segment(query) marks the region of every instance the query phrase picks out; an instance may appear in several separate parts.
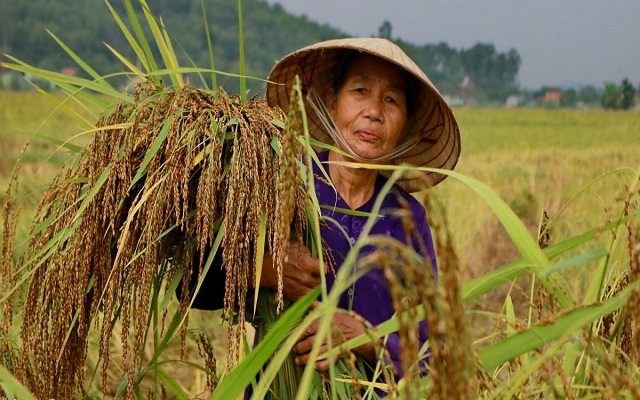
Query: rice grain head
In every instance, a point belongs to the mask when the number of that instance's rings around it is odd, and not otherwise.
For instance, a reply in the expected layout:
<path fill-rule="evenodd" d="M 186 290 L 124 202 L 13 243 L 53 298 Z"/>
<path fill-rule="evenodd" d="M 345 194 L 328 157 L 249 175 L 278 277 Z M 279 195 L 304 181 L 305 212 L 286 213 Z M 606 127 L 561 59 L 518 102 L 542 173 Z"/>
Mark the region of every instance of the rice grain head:
<path fill-rule="evenodd" d="M 273 121 L 284 121 L 282 110 L 269 108 L 264 100 L 252 99 L 245 104 L 220 89 L 216 96 L 190 86 L 174 89 L 146 85 L 138 87 L 130 102 L 121 102 L 106 110 L 96 125 L 99 130 L 77 164 L 67 166 L 53 182 L 38 207 L 25 257 L 34 272 L 29 282 L 21 331 L 22 347 L 13 372 L 38 398 L 71 398 L 83 391 L 88 336 L 93 324 L 100 333 L 99 350 L 102 366 L 103 391 L 109 387 L 108 371 L 113 351 L 110 342 L 117 321 L 121 321 L 122 356 L 127 397 L 132 398 L 151 313 L 150 301 L 153 289 L 163 278 L 169 282 L 180 268 L 185 274 L 185 287 L 189 286 L 191 266 L 202 270 L 205 250 L 210 248 L 219 229 L 224 229 L 222 249 L 226 271 L 225 318 L 233 322 L 229 337 L 229 359 L 237 359 L 245 312 L 250 267 L 256 263 L 257 227 L 261 212 L 269 216 L 267 238 L 271 248 L 281 248 L 286 231 L 282 225 L 299 227 L 305 224 L 293 221 L 288 207 L 275 208 L 283 186 L 297 188 L 291 182 L 301 182 L 290 169 L 282 176 L 282 160 L 270 143 L 275 139 L 287 151 L 288 163 L 296 157 L 289 138 L 285 147 L 281 129 Z M 305 200 L 297 189 L 295 216 L 304 215 Z M 192 293 L 187 290 L 180 299 L 182 312 L 186 313 Z M 291 204 L 290 194 L 282 205 Z"/>

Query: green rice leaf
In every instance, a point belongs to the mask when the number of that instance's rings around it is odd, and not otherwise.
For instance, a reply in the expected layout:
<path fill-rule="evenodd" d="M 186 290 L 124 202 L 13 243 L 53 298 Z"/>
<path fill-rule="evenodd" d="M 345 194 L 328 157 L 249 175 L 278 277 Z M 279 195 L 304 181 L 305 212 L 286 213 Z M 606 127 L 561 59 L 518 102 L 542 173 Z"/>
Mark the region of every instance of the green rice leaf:
<path fill-rule="evenodd" d="M 107 44 L 105 44 L 110 51 L 135 75 L 133 76 L 143 77 L 145 76 L 144 72 L 139 69 L 130 61 L 114 48 Z"/>
<path fill-rule="evenodd" d="M 599 265 L 591 281 L 585 297 L 585 302 L 599 301 L 601 297 L 608 268 L 608 259 L 604 259 Z M 615 227 L 615 233 L 610 238 L 607 245 L 607 249 L 611 252 L 623 243 L 625 236 L 622 231 L 627 228 L 621 224 Z M 640 166 L 636 172 L 633 182 L 628 187 L 628 193 L 634 193 L 640 181 Z M 623 206 L 619 212 L 619 217 L 623 216 L 629 211 Z"/>
<path fill-rule="evenodd" d="M 462 297 L 464 301 L 469 301 L 503 284 L 511 281 L 524 273 L 534 272 L 524 260 L 520 259 L 502 266 L 486 273 L 463 284 L 461 290 Z M 610 223 L 600 228 L 590 230 L 565 240 L 559 243 L 551 245 L 543 251 L 550 260 L 551 260 L 590 241 L 595 239 L 601 232 L 611 229 L 640 216 L 640 210 L 621 219 Z"/>
<path fill-rule="evenodd" d="M 169 42 L 165 38 L 164 33 L 165 29 L 161 20 L 157 20 L 150 10 L 145 0 L 138 0 L 142 7 L 148 24 L 151 29 L 151 31 L 158 49 L 166 67 L 170 69 L 177 68 L 177 61 Z M 169 77 L 174 88 L 178 88 L 184 86 L 184 82 L 179 74 L 170 74 Z"/>
<path fill-rule="evenodd" d="M 0 364 L 0 385 L 5 393 L 8 399 L 31 400 L 37 400 L 35 396 L 34 396 L 8 371 L 4 365 Z"/>
<path fill-rule="evenodd" d="M 173 46 L 171 38 L 168 31 L 164 28 L 164 24 L 160 18 L 160 22 L 162 27 L 163 42 L 162 40 L 165 57 L 166 58 L 165 62 L 168 62 L 171 68 L 178 68 L 178 62 Z M 181 75 L 178 74 L 174 76 L 173 75 L 172 79 L 175 88 L 184 86 L 184 81 Z"/>
<path fill-rule="evenodd" d="M 238 398 L 262 368 L 262 367 L 278 350 L 278 353 L 289 352 L 291 349 L 284 346 L 279 351 L 278 349 L 286 332 L 289 332 L 307 311 L 312 303 L 316 300 L 320 291 L 318 287 L 291 305 L 282 315 L 271 330 L 259 344 L 247 356 L 241 363 L 225 376 L 210 398 L 213 400 L 222 400 Z M 265 381 L 261 381 L 260 384 L 268 384 L 268 379 Z"/>
<path fill-rule="evenodd" d="M 79 87 L 88 89 L 116 99 L 128 102 L 132 100 L 128 95 L 120 93 L 104 81 L 93 81 L 78 77 L 67 76 L 67 75 L 38 68 L 28 65 L 9 55 L 5 56 L 15 62 L 15 64 L 7 63 L 0 63 L 1 66 L 11 69 L 43 78 L 50 81 L 71 93 L 72 93 Z M 105 107 L 110 103 L 102 101 Z M 91 97 L 95 99 L 96 96 Z"/>
<path fill-rule="evenodd" d="M 200 0 L 202 12 L 204 25 L 204 26 L 207 43 L 207 47 L 209 51 L 210 67 L 213 72 L 215 70 L 214 55 L 210 32 L 209 31 L 209 25 L 207 21 L 207 18 L 204 4 L 204 0 Z M 211 75 L 212 89 L 214 93 L 214 96 L 217 96 L 216 92 L 217 86 L 216 74 L 212 72 Z M 206 86 L 206 82 L 203 78 L 203 81 Z"/>
<path fill-rule="evenodd" d="M 138 169 L 136 174 L 131 183 L 129 189 L 130 189 L 146 174 L 146 170 L 149 164 L 153 158 L 157 153 L 166 139 L 168 135 L 169 130 L 173 122 L 174 116 L 170 115 L 164 123 L 159 133 L 154 142 L 147 152 L 143 161 Z"/>
<path fill-rule="evenodd" d="M 505 302 L 506 315 L 507 329 L 507 336 L 509 337 L 513 336 L 516 332 L 515 325 L 516 327 L 516 322 L 515 313 L 511 296 L 507 295 Z"/>
<path fill-rule="evenodd" d="M 95 183 L 90 192 L 87 194 L 82 203 L 77 211 L 76 215 L 74 218 L 74 222 L 79 219 L 83 215 L 84 211 L 89 205 L 97 193 L 101 190 L 102 186 L 108 178 L 111 170 L 111 166 L 107 166 L 98 178 Z"/>
<path fill-rule="evenodd" d="M 256 265 L 254 271 L 254 308 L 253 312 L 256 313 L 258 302 L 258 293 L 260 289 L 260 284 L 263 266 L 264 256 L 265 251 L 266 233 L 266 217 L 264 213 L 260 213 L 260 219 L 258 223 L 257 253 L 256 260 Z"/>
<path fill-rule="evenodd" d="M 191 399 L 191 396 L 188 395 L 177 380 L 173 377 L 160 369 L 156 369 L 155 373 L 167 386 L 178 399 L 187 400 Z"/>
<path fill-rule="evenodd" d="M 159 69 L 151 48 L 136 13 L 130 0 L 123 0 L 126 8 L 129 19 L 133 27 L 137 40 L 132 38 L 137 45 L 135 46 L 141 50 L 137 53 L 140 59 L 147 69 L 147 73 L 155 71 Z M 147 4 L 142 0 L 137 0 L 143 7 Z M 160 81 L 156 81 L 155 84 L 160 84 Z"/>
<path fill-rule="evenodd" d="M 541 276 L 546 276 L 550 274 L 558 272 L 570 267 L 585 263 L 605 257 L 608 257 L 610 253 L 608 250 L 601 248 L 595 249 L 579 255 L 562 261 L 554 264 L 544 271 L 538 275 Z"/>
<path fill-rule="evenodd" d="M 127 40 L 129 44 L 140 61 L 144 66 L 147 72 L 152 71 L 152 66 L 148 63 L 145 51 L 143 49 L 138 43 L 131 32 L 111 5 L 108 0 L 104 0 L 111 13 L 113 18 L 118 25 L 121 31 Z M 141 76 L 145 75 L 142 72 L 140 75 Z"/>
<path fill-rule="evenodd" d="M 60 47 L 62 47 L 69 56 L 86 72 L 96 81 L 102 80 L 102 76 L 99 74 L 91 67 L 85 62 L 72 50 L 61 40 L 52 32 L 48 29 L 46 29 L 47 33 L 57 42 Z"/>
<path fill-rule="evenodd" d="M 157 367 L 159 358 L 167 347 L 170 341 L 174 339 L 174 336 L 184 321 L 183 317 L 179 311 L 176 311 L 173 316 L 164 336 L 160 342 L 156 345 L 152 356 L 148 363 L 141 368 L 139 370 L 136 376 L 137 383 L 152 369 L 156 372 L 159 372 Z M 116 391 L 116 398 L 120 398 L 126 389 L 127 383 L 126 379 L 123 379 L 118 387 Z M 136 383 L 135 388 L 139 386 Z"/>
<path fill-rule="evenodd" d="M 174 296 L 177 288 L 181 282 L 183 276 L 183 272 L 181 269 L 177 269 L 177 270 L 165 293 L 162 301 L 159 308 L 160 310 L 164 310 L 168 307 L 171 302 L 175 300 Z"/>
<path fill-rule="evenodd" d="M 341 213 L 353 216 L 367 217 L 378 218 L 384 216 L 381 214 L 373 214 L 369 212 L 366 212 L 343 208 L 331 206 L 320 205 L 320 209 L 324 209 L 331 210 Z"/>
<path fill-rule="evenodd" d="M 522 366 L 510 374 L 508 379 L 499 386 L 489 399 L 498 400 L 518 398 L 518 396 L 523 386 L 532 375 L 543 365 L 546 360 L 551 359 L 556 356 L 562 345 L 561 343 L 552 346 L 552 348 L 533 358 L 528 359 L 520 365 Z"/>
<path fill-rule="evenodd" d="M 47 141 L 51 143 L 67 149 L 68 150 L 75 153 L 80 153 L 84 148 L 83 146 L 79 146 L 72 144 L 67 140 L 63 141 L 53 137 L 37 134 L 33 136 Z"/>
<path fill-rule="evenodd" d="M 242 6 L 242 0 L 237 0 L 238 10 L 238 15 L 239 47 L 239 57 L 240 79 L 239 83 L 240 85 L 240 95 L 242 103 L 245 104 L 247 103 L 247 94 L 245 72 L 244 42 L 243 29 Z"/>
<path fill-rule="evenodd" d="M 224 223 L 221 221 L 216 221 L 214 225 L 219 225 L 216 231 L 217 233 L 212 247 L 207 257 L 202 273 L 194 290 L 194 293 L 191 300 L 190 307 L 193 303 L 197 294 L 199 291 L 205 276 L 206 276 L 213 262 L 215 256 L 220 247 L 224 234 Z"/>
<path fill-rule="evenodd" d="M 51 113 L 41 124 L 36 131 L 39 131 L 44 126 L 45 122 L 59 110 L 63 110 L 64 112 L 82 125 L 89 129 L 95 127 L 95 120 L 99 117 L 82 101 L 79 100 L 82 99 L 88 103 L 96 105 L 102 109 L 108 107 L 108 103 L 99 97 L 80 89 L 69 86 L 71 94 L 61 101 L 51 93 L 45 91 L 40 88 L 36 88 L 40 94 L 51 100 L 52 104 L 57 105 Z M 88 113 L 89 117 L 87 117 L 79 112 L 77 108 L 66 104 L 72 101 Z"/>
<path fill-rule="evenodd" d="M 554 341 L 576 334 L 580 329 L 605 316 L 625 306 L 628 300 L 629 292 L 640 284 L 640 282 L 636 282 L 617 295 L 603 302 L 579 307 L 565 313 L 556 316 L 553 323 L 536 325 L 531 328 L 516 334 L 479 351 L 479 357 L 486 370 L 492 370 L 500 365 L 521 355 L 540 348 Z"/>
<path fill-rule="evenodd" d="M 65 241 L 69 237 L 69 232 L 73 230 L 76 227 L 72 225 L 68 229 L 63 229 L 43 245 L 36 254 L 32 255 L 29 259 L 24 262 L 20 269 L 21 271 L 34 262 L 38 261 L 35 265 L 16 282 L 15 286 L 10 288 L 0 296 L 0 303 L 4 302 L 16 291 L 22 287 L 31 277 L 38 270 L 40 266 L 46 262 L 56 250 L 58 244 Z M 42 230 L 47 220 L 36 229 Z"/>

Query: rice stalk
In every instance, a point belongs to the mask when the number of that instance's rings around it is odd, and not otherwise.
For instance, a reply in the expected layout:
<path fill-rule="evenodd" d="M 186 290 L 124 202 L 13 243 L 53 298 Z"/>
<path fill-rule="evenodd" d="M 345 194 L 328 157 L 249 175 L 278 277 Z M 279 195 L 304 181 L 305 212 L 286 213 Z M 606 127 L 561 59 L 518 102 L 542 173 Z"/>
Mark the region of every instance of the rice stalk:
<path fill-rule="evenodd" d="M 439 262 L 439 272 L 437 292 L 437 298 L 427 298 L 431 307 L 427 307 L 426 319 L 430 328 L 429 335 L 429 343 L 433 354 L 429 364 L 429 372 L 431 376 L 431 386 L 429 392 L 433 398 L 447 399 L 452 398 L 471 398 L 478 389 L 478 381 L 483 379 L 482 373 L 476 372 L 483 370 L 482 365 L 476 361 L 474 348 L 472 348 L 463 306 L 459 276 L 459 264 L 451 233 L 447 228 L 445 207 L 430 196 L 428 192 L 424 202 L 426 208 L 433 211 L 428 213 L 430 225 L 434 231 L 434 240 Z M 439 219 L 435 221 L 433 214 L 439 215 Z"/>
<path fill-rule="evenodd" d="M 258 223 L 261 212 L 266 218 L 268 245 L 277 252 L 288 244 L 288 231 L 295 213 L 303 216 L 303 203 L 289 195 L 283 206 L 275 207 L 283 187 L 296 188 L 291 172 L 284 173 L 276 148 L 282 147 L 282 130 L 273 122 L 285 119 L 280 110 L 269 108 L 264 100 L 253 99 L 245 104 L 220 90 L 216 95 L 188 86 L 173 90 L 152 86 L 140 86 L 132 102 L 121 102 L 103 115 L 96 125 L 99 131 L 76 167 L 71 166 L 52 183 L 39 206 L 29 247 L 22 258 L 31 275 L 21 331 L 22 351 L 15 373 L 37 397 L 67 398 L 83 392 L 88 333 L 93 322 L 99 330 L 103 388 L 109 388 L 110 338 L 118 320 L 121 324 L 123 369 L 127 384 L 127 397 L 133 397 L 135 384 L 142 366 L 141 356 L 151 318 L 160 319 L 151 303 L 159 280 L 166 280 L 166 290 L 179 268 L 189 283 L 191 264 L 202 270 L 204 249 L 210 248 L 218 230 L 224 230 L 222 248 L 226 271 L 225 318 L 239 323 L 230 323 L 229 363 L 238 362 L 240 338 L 243 334 L 247 293 L 251 266 L 256 264 Z M 192 294 L 185 290 L 181 299 L 182 311 L 186 313 Z M 294 157 L 295 149 L 286 149 L 287 156 Z M 51 247 L 51 251 L 41 254 L 42 247 Z M 199 250 L 200 259 L 192 260 Z"/>
<path fill-rule="evenodd" d="M 17 353 L 12 337 L 13 333 L 15 306 L 21 295 L 17 286 L 19 275 L 13 269 L 14 261 L 15 241 L 17 218 L 20 208 L 16 203 L 16 198 L 22 155 L 28 146 L 25 145 L 12 172 L 11 178 L 3 200 L 2 239 L 1 245 L 2 251 L 0 262 L 0 292 L 4 297 L 0 302 L 2 312 L 0 314 L 0 358 L 1 364 L 10 369 L 14 366 Z"/>

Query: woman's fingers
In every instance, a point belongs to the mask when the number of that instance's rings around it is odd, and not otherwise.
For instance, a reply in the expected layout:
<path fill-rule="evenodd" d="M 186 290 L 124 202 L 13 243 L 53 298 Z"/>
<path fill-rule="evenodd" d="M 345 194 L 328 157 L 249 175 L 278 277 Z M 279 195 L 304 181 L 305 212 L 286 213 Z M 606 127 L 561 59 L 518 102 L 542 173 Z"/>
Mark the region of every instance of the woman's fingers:
<path fill-rule="evenodd" d="M 320 284 L 320 268 L 318 260 L 313 259 L 308 249 L 298 243 L 292 243 L 290 249 L 287 261 L 283 266 L 283 274 L 284 292 L 285 296 L 293 300 L 297 300 L 316 287 Z"/>
<path fill-rule="evenodd" d="M 297 353 L 301 355 L 309 353 L 311 350 L 315 341 L 316 337 L 315 335 L 312 335 L 298 341 L 294 346 L 293 350 Z"/>
<path fill-rule="evenodd" d="M 320 284 L 320 280 L 309 273 L 302 270 L 298 270 L 294 265 L 287 264 L 283 266 L 283 283 L 284 295 L 292 300 L 296 300 L 303 296 L 307 293 L 312 290 Z"/>
<path fill-rule="evenodd" d="M 297 300 L 302 297 L 315 288 L 320 285 L 322 272 L 319 261 L 313 258 L 309 250 L 304 246 L 297 242 L 292 242 L 288 253 L 284 260 L 282 267 L 282 274 L 283 292 L 284 296 L 291 300 Z M 270 257 L 264 265 L 261 280 L 261 286 L 270 288 L 274 290 L 278 288 L 278 273 L 273 261 Z"/>
<path fill-rule="evenodd" d="M 297 242 L 292 242 L 286 262 L 296 265 L 299 268 L 319 278 L 322 272 L 319 261 L 313 257 L 309 249 L 303 245 Z M 326 265 L 324 271 L 326 274 Z"/>
<path fill-rule="evenodd" d="M 306 339 L 304 342 L 304 348 L 309 348 L 309 350 L 299 354 L 295 359 L 296 365 L 306 365 L 309 360 L 310 354 L 313 344 L 315 340 L 315 336 L 308 338 L 313 340 L 310 341 L 310 345 L 309 347 Z M 318 371 L 323 372 L 328 370 L 330 366 L 330 358 L 323 358 L 321 359 L 316 359 L 314 368 Z M 320 348 L 318 354 L 323 354 L 328 351 L 328 347 L 324 343 Z M 339 356 L 337 355 L 331 357 L 334 363 L 338 360 Z"/>
<path fill-rule="evenodd" d="M 288 253 L 284 259 L 282 267 L 282 274 L 283 292 L 284 296 L 291 300 L 297 300 L 302 297 L 315 288 L 320 285 L 321 270 L 319 261 L 313 258 L 309 250 L 303 245 L 297 242 L 292 242 Z M 277 290 L 279 282 L 277 269 L 269 252 L 264 264 L 260 282 L 261 287 L 266 287 Z"/>
<path fill-rule="evenodd" d="M 316 362 L 315 369 L 320 372 L 324 372 L 328 370 L 330 366 L 330 359 L 328 358 Z M 334 365 L 337 361 L 339 357 L 334 355 L 333 360 Z"/>

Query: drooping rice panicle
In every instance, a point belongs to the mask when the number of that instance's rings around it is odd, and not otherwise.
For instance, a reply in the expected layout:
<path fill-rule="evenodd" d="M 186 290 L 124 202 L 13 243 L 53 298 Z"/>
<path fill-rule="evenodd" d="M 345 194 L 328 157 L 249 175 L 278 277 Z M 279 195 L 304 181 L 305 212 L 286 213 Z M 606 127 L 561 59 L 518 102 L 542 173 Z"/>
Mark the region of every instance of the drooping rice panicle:
<path fill-rule="evenodd" d="M 150 86 L 139 86 L 130 103 L 118 103 L 97 122 L 98 133 L 77 165 L 68 167 L 53 183 L 41 201 L 26 259 L 33 257 L 29 265 L 35 270 L 30 283 L 22 329 L 23 349 L 18 375 L 39 398 L 68 398 L 82 390 L 88 335 L 92 322 L 99 328 L 103 387 L 108 387 L 108 370 L 111 358 L 110 340 L 117 321 L 121 321 L 122 365 L 127 383 L 127 396 L 132 398 L 151 311 L 151 291 L 157 278 L 171 280 L 178 269 L 182 269 L 188 282 L 192 263 L 200 269 L 219 228 L 224 227 L 222 249 L 227 278 L 224 315 L 233 330 L 229 336 L 229 360 L 237 360 L 245 313 L 250 268 L 256 264 L 258 224 L 262 214 L 268 217 L 267 244 L 281 249 L 286 235 L 276 233 L 304 225 L 292 219 L 305 213 L 291 204 L 304 205 L 305 200 L 286 200 L 286 213 L 276 207 L 276 200 L 283 192 L 278 185 L 287 185 L 298 196 L 296 171 L 282 172 L 280 156 L 272 142 L 285 149 L 291 160 L 297 156 L 290 143 L 283 147 L 281 128 L 273 122 L 285 120 L 281 110 L 268 107 L 265 100 L 253 99 L 244 103 L 220 89 L 216 96 L 188 85 L 174 90 Z M 191 295 L 188 291 L 181 299 L 183 313 L 187 310 Z M 41 248 L 51 248 L 50 252 L 38 253 Z"/>

